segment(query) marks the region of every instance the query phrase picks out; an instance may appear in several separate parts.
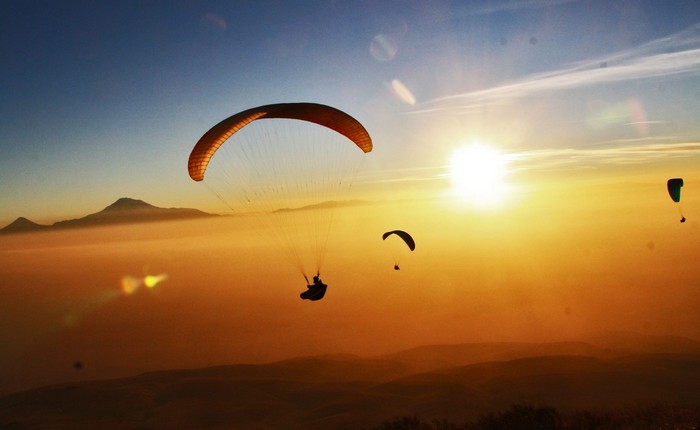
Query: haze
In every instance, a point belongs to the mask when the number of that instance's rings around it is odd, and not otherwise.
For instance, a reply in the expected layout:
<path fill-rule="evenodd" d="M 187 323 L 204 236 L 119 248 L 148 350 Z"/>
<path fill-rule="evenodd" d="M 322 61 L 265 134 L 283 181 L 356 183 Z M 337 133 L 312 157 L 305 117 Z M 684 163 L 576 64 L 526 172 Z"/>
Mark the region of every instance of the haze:
<path fill-rule="evenodd" d="M 489 341 L 538 341 L 575 340 L 597 332 L 623 331 L 697 338 L 700 320 L 695 308 L 698 298 L 695 241 L 697 220 L 681 226 L 656 183 L 573 183 L 522 193 L 524 198 L 504 211 L 471 212 L 442 199 L 388 202 L 338 209 L 323 276 L 330 288 L 325 299 L 312 303 L 298 300 L 306 282 L 260 232 L 236 217 L 144 224 L 4 236 L 1 243 L 3 283 L 2 367 L 4 391 L 63 380 L 126 375 L 150 369 L 188 368 L 227 363 L 260 362 L 325 353 L 348 353 L 370 356 L 425 344 Z M 392 251 L 380 234 L 398 226 L 410 231 L 418 244 L 415 252 L 402 254 L 401 271 L 393 270 Z M 163 277 L 149 289 L 143 281 L 147 275 Z M 689 214 L 700 209 L 694 198 L 685 207 Z M 139 287 L 128 295 L 125 286 L 131 278 Z M 77 360 L 85 364 L 79 376 L 73 366 Z"/>

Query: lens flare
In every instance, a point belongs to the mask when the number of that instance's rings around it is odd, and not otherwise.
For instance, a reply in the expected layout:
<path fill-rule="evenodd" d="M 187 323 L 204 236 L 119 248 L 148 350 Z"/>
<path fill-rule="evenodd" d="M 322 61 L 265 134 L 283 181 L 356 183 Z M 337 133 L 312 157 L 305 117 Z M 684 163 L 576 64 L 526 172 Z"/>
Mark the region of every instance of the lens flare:
<path fill-rule="evenodd" d="M 83 318 L 120 296 L 122 293 L 114 288 L 110 288 L 85 296 L 76 296 L 71 298 L 69 306 L 62 316 L 61 322 L 64 328 L 70 328 L 78 326 L 82 322 Z"/>
<path fill-rule="evenodd" d="M 159 275 L 149 275 L 145 276 L 143 281 L 146 287 L 151 288 L 155 287 L 157 285 L 161 282 L 167 279 L 167 274 L 161 274 Z"/>
<path fill-rule="evenodd" d="M 642 103 L 637 99 L 631 99 L 626 102 L 602 106 L 594 106 L 595 112 L 589 116 L 588 121 L 589 126 L 594 129 L 602 129 L 614 126 L 625 125 L 633 127 L 638 136 L 649 136 L 649 123 L 646 111 Z"/>
<path fill-rule="evenodd" d="M 391 81 L 391 87 L 393 94 L 397 97 L 402 101 L 410 105 L 415 105 L 416 101 L 415 97 L 412 93 L 400 80 L 395 79 Z"/>
<path fill-rule="evenodd" d="M 153 288 L 168 278 L 167 274 L 163 273 L 158 275 L 148 275 L 141 277 L 136 277 L 129 275 L 122 277 L 121 282 L 121 290 L 125 295 L 129 295 L 133 294 L 143 286 L 149 288 Z"/>
<path fill-rule="evenodd" d="M 384 62 L 391 61 L 395 56 L 398 50 L 396 43 L 391 37 L 383 34 L 378 34 L 371 41 L 369 49 L 371 54 L 377 61 Z"/>
<path fill-rule="evenodd" d="M 141 279 L 129 275 L 122 277 L 121 284 L 121 288 L 122 292 L 126 295 L 130 295 L 137 291 L 141 285 Z"/>
<path fill-rule="evenodd" d="M 206 13 L 204 16 L 204 20 L 212 26 L 224 32 L 227 28 L 227 23 L 225 19 L 219 15 L 212 13 Z"/>

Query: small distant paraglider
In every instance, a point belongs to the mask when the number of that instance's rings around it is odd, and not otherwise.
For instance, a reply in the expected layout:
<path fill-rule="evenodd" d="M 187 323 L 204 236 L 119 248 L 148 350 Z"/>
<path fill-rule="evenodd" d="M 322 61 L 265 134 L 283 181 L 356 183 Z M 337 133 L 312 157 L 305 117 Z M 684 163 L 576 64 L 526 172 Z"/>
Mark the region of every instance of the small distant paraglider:
<path fill-rule="evenodd" d="M 382 235 L 382 239 L 385 240 L 392 235 L 396 235 L 402 239 L 411 251 L 415 251 L 415 242 L 411 235 L 405 231 L 399 230 L 394 230 L 386 232 Z M 395 256 L 394 270 L 400 270 L 398 259 L 399 258 Z"/>
<path fill-rule="evenodd" d="M 670 196 L 673 201 L 677 203 L 680 203 L 681 197 L 681 188 L 683 187 L 684 183 L 682 178 L 672 178 L 667 181 L 667 189 Z M 682 208 L 679 204 L 679 211 L 681 215 L 680 223 L 685 223 L 686 219 L 683 214 Z"/>

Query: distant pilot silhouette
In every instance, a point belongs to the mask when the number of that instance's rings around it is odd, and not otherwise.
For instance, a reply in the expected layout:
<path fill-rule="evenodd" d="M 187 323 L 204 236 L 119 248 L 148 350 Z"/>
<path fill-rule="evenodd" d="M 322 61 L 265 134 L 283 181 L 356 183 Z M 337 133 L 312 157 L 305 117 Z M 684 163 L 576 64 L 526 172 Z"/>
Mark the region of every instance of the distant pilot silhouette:
<path fill-rule="evenodd" d="M 326 293 L 327 285 L 322 282 L 318 274 L 313 277 L 313 284 L 307 285 L 307 290 L 299 295 L 302 299 L 314 301 L 322 299 Z"/>

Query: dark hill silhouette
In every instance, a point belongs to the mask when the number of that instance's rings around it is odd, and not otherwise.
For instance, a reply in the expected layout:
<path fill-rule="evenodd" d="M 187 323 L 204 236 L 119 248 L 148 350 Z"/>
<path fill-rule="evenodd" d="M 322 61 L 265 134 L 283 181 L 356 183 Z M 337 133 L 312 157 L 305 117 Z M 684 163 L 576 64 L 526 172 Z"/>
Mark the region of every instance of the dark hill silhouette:
<path fill-rule="evenodd" d="M 0 234 L 45 231 L 49 229 L 56 229 L 97 226 L 104 225 L 130 223 L 136 223 L 217 216 L 196 209 L 184 208 L 163 208 L 157 207 L 143 201 L 129 198 L 121 198 L 99 212 L 75 219 L 59 221 L 51 225 L 41 225 L 22 217 L 0 230 Z"/>
<path fill-rule="evenodd" d="M 406 409 L 421 416 L 435 415 L 459 422 L 487 411 L 502 410 L 513 404 L 549 405 L 561 410 L 587 409 L 596 410 L 621 407 L 636 403 L 656 403 L 697 405 L 700 401 L 700 391 L 695 388 L 700 381 L 700 355 L 647 354 L 611 359 L 605 359 L 583 356 L 560 356 L 532 357 L 500 362 L 487 362 L 412 375 L 387 383 L 376 389 L 392 397 L 407 396 L 410 400 L 404 403 Z"/>
<path fill-rule="evenodd" d="M 488 352 L 488 344 L 423 347 L 383 357 L 326 356 L 292 359 L 273 363 L 232 365 L 198 369 L 151 372 L 128 378 L 67 383 L 20 392 L 0 397 L 0 428 L 235 428 L 334 429 L 369 428 L 394 417 L 416 415 L 426 420 L 443 419 L 459 423 L 518 404 L 548 405 L 563 411 L 575 409 L 608 410 L 643 403 L 700 405 L 700 354 L 638 354 L 603 358 L 584 354 L 601 352 L 596 347 L 577 343 L 552 343 L 548 344 L 510 344 L 511 353 L 520 354 L 527 350 L 535 354 L 542 347 L 544 355 L 443 367 L 416 373 L 412 369 L 426 367 L 422 357 L 447 357 L 432 363 L 459 362 L 458 355 L 470 361 L 465 352 L 471 348 L 484 356 L 504 354 L 507 344 L 493 344 L 495 352 Z M 583 355 L 545 355 L 575 349 Z"/>
<path fill-rule="evenodd" d="M 609 331 L 589 334 L 584 337 L 585 341 L 598 346 L 604 348 L 608 351 L 615 351 L 628 354 L 637 352 L 648 353 L 695 353 L 700 354 L 700 341 L 678 336 L 658 336 L 622 331 Z"/>
<path fill-rule="evenodd" d="M 369 205 L 373 204 L 372 202 L 363 200 L 353 199 L 354 200 L 337 201 L 333 200 L 299 207 L 291 208 L 282 208 L 274 210 L 273 213 L 289 212 L 296 211 L 312 210 L 323 209 L 327 209 L 339 207 L 348 207 Z"/>
<path fill-rule="evenodd" d="M 382 356 L 381 358 L 402 363 L 411 373 L 425 372 L 438 369 L 484 362 L 512 360 L 522 358 L 537 356 L 564 355 L 577 355 L 603 358 L 613 356 L 611 350 L 583 342 L 553 342 L 537 343 L 515 342 L 494 342 L 490 343 L 479 343 L 448 345 L 434 345 L 422 346 Z"/>
<path fill-rule="evenodd" d="M 17 233 L 38 231 L 46 229 L 50 227 L 50 226 L 38 224 L 23 217 L 18 217 L 17 219 L 2 229 L 0 229 L 0 233 Z"/>

